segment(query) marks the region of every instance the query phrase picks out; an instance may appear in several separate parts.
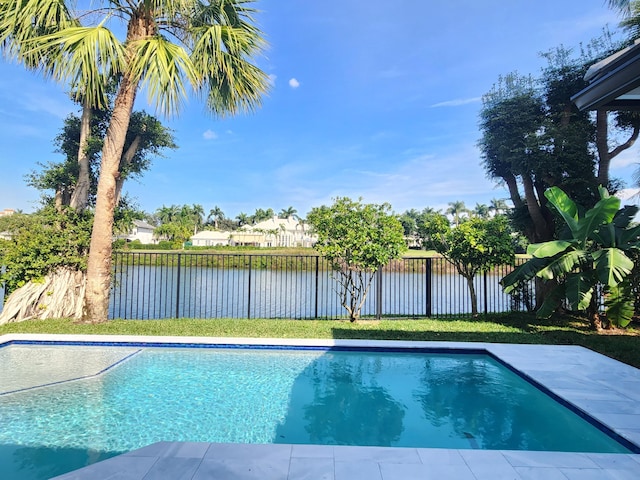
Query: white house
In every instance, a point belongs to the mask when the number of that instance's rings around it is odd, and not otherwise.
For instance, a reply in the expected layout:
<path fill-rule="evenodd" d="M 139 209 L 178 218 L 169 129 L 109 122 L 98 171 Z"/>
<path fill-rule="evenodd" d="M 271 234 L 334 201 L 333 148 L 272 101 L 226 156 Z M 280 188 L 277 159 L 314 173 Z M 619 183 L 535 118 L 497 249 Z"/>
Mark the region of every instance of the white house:
<path fill-rule="evenodd" d="M 127 241 L 131 241 L 138 240 L 144 244 L 157 244 L 158 240 L 153 237 L 153 233 L 155 229 L 155 227 L 146 222 L 139 220 L 134 220 L 132 229 L 126 234 L 117 236 L 120 239 L 124 239 Z"/>
<path fill-rule="evenodd" d="M 204 230 L 206 231 L 201 231 L 191 237 L 191 241 L 193 246 L 222 246 L 230 244 L 230 232 L 224 231 Z"/>
<path fill-rule="evenodd" d="M 263 236 L 257 243 L 262 247 L 311 247 L 316 242 L 317 237 L 309 233 L 310 227 L 292 217 L 284 219 L 274 216 L 273 218 L 260 222 L 255 225 L 242 227 L 244 230 L 253 234 L 259 234 Z"/>

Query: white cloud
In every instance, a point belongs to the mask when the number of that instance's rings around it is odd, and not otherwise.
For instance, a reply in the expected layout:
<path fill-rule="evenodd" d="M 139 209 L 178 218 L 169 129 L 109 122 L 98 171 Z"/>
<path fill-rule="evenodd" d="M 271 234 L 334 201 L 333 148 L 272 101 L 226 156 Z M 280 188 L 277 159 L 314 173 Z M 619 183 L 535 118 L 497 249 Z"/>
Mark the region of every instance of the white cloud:
<path fill-rule="evenodd" d="M 271 85 L 274 86 L 275 86 L 277 78 L 277 75 L 273 74 L 269 74 L 268 76 L 268 80 Z"/>
<path fill-rule="evenodd" d="M 209 129 L 203 133 L 203 138 L 206 140 L 214 140 L 218 138 L 218 137 L 217 133 Z"/>
<path fill-rule="evenodd" d="M 291 78 L 288 83 L 290 87 L 295 89 L 299 87 L 300 86 L 300 82 L 295 78 Z"/>
<path fill-rule="evenodd" d="M 441 102 L 431 105 L 431 108 L 444 107 L 453 107 L 465 105 L 473 103 L 477 103 L 480 102 L 482 97 L 471 97 L 473 98 L 461 99 L 457 99 Z"/>

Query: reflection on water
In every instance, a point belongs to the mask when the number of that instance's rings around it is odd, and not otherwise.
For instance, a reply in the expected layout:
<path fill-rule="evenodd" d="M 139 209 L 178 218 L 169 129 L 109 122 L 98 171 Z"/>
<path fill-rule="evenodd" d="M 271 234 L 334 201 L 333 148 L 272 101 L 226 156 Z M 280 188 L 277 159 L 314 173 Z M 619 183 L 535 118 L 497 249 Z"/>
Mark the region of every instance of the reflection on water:
<path fill-rule="evenodd" d="M 365 445 L 390 446 L 399 440 L 403 430 L 404 408 L 382 385 L 385 381 L 380 378 L 381 369 L 378 362 L 373 362 L 365 357 L 351 357 L 341 362 L 328 362 L 325 356 L 316 361 L 299 376 L 294 387 L 289 415 L 277 431 L 277 441 L 285 442 L 339 445 Z"/>
<path fill-rule="evenodd" d="M 334 352 L 318 358 L 300 374 L 294 383 L 287 416 L 277 430 L 275 443 L 298 443 L 446 448 L 572 451 L 627 452 L 625 448 L 590 424 L 487 356 L 466 354 L 456 355 L 428 354 L 421 355 L 376 353 L 365 355 L 348 352 Z"/>

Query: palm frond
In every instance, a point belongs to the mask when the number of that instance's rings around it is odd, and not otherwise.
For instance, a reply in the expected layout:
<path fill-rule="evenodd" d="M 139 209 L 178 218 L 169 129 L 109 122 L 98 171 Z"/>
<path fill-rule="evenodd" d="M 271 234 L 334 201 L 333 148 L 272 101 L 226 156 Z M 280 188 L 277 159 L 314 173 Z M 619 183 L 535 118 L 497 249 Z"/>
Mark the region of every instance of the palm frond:
<path fill-rule="evenodd" d="M 133 42 L 131 46 L 134 53 L 129 65 L 129 73 L 134 81 L 140 81 L 142 86 L 147 86 L 150 102 L 155 102 L 158 109 L 168 116 L 179 111 L 182 102 L 187 96 L 185 85 L 185 76 L 193 85 L 197 84 L 197 76 L 187 52 L 181 47 L 158 35 Z"/>
<path fill-rule="evenodd" d="M 51 61 L 52 53 L 55 54 L 55 49 L 51 52 L 32 50 L 31 42 L 39 37 L 56 32 L 68 27 L 78 26 L 78 22 L 73 17 L 64 0 L 5 0 L 0 3 L 0 43 L 5 51 L 5 55 L 15 58 L 22 63 L 29 69 L 38 69 L 49 72 L 54 65 Z"/>
<path fill-rule="evenodd" d="M 33 52 L 43 52 L 50 56 L 52 64 L 51 70 L 44 72 L 58 81 L 69 83 L 76 92 L 77 99 L 81 98 L 92 106 L 102 108 L 106 107 L 106 88 L 108 79 L 122 72 L 124 68 L 125 51 L 121 43 L 110 30 L 99 25 L 94 27 L 70 27 L 54 33 L 37 38 L 31 42 Z"/>

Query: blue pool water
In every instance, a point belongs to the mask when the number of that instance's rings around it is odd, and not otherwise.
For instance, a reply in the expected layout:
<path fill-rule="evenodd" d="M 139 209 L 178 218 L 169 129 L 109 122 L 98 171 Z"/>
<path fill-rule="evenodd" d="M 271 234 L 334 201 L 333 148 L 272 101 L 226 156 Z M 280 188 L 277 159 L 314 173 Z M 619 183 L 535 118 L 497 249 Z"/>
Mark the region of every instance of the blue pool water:
<path fill-rule="evenodd" d="M 627 449 L 487 355 L 303 350 L 254 350 L 199 348 L 144 348 L 11 345 L 0 349 L 0 462 L 1 478 L 38 479 L 48 478 L 157 441 L 185 441 L 310 444 L 566 451 L 628 453 Z"/>

